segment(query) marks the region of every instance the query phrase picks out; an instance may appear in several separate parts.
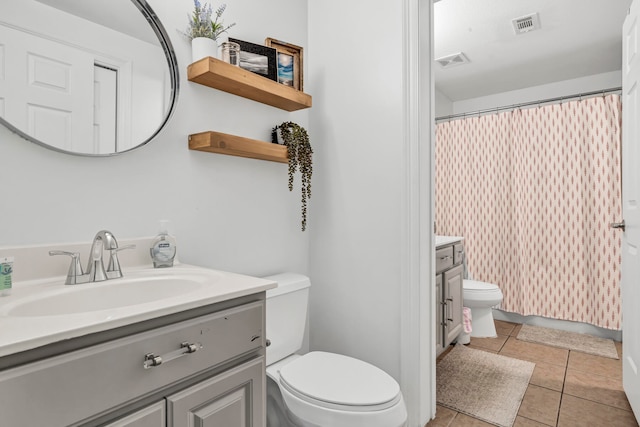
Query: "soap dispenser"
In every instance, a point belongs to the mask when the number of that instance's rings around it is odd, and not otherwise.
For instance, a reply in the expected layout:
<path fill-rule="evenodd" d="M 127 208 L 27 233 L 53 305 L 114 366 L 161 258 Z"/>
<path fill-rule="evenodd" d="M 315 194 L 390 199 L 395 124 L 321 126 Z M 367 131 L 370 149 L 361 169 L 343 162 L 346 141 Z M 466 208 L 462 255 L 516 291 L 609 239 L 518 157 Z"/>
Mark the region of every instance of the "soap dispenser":
<path fill-rule="evenodd" d="M 168 234 L 168 221 L 164 220 L 160 220 L 159 234 L 154 239 L 150 251 L 151 257 L 153 262 L 154 268 L 172 267 L 176 253 L 176 248 L 175 239 Z"/>

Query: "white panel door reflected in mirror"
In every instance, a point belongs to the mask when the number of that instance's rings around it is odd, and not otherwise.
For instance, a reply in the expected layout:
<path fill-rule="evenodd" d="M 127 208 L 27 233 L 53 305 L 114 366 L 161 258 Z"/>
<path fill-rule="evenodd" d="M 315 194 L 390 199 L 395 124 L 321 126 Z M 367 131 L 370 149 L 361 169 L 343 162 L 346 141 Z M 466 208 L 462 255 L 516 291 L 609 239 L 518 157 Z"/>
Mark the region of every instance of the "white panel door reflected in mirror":
<path fill-rule="evenodd" d="M 99 0 L 24 0 L 20 2 L 3 2 L 0 6 L 0 113 L 6 126 L 32 141 L 56 150 L 81 155 L 110 155 L 130 150 L 146 143 L 157 134 L 173 111 L 177 94 L 177 66 L 173 50 L 162 26 L 144 0 L 113 0 L 106 2 Z"/>

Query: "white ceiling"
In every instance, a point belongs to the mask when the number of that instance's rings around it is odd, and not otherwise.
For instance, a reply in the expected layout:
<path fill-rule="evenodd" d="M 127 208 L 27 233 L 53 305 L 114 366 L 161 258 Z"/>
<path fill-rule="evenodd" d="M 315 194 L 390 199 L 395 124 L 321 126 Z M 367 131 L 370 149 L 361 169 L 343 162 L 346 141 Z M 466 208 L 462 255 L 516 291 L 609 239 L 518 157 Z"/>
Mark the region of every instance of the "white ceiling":
<path fill-rule="evenodd" d="M 436 61 L 434 65 L 436 87 L 453 102 L 467 99 L 601 73 L 620 70 L 622 54 L 621 28 L 632 0 L 442 0 L 434 4 L 435 59 L 463 51 L 470 63 L 443 69 Z M 512 19 L 539 12 L 541 29 L 517 36 L 512 27 Z"/>

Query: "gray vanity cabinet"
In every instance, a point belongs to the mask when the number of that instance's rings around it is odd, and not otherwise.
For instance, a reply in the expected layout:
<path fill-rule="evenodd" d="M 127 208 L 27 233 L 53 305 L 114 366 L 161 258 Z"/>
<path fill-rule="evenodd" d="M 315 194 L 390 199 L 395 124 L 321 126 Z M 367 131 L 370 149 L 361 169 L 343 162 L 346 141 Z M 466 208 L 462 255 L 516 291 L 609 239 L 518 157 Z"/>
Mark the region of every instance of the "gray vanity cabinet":
<path fill-rule="evenodd" d="M 48 350 L 36 349 L 37 360 L 0 370 L 0 425 L 15 427 L 47 426 L 170 427 L 187 426 L 264 427 L 266 418 L 265 407 L 265 297 L 263 293 L 227 301 L 89 336 L 58 343 Z M 78 347 L 68 352 L 70 345 Z M 100 341 L 92 344 L 88 340 Z"/>
<path fill-rule="evenodd" d="M 436 247 L 436 351 L 438 355 L 450 345 L 462 331 L 463 325 L 463 267 L 464 251 L 460 240 L 450 243 Z"/>

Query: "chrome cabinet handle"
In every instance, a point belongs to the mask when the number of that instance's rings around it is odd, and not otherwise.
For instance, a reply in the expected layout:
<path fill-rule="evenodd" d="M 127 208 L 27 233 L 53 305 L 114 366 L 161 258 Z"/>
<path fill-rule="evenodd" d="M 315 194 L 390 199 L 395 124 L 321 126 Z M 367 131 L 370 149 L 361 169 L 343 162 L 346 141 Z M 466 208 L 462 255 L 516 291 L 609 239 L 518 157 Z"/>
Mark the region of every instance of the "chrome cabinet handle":
<path fill-rule="evenodd" d="M 144 357 L 144 361 L 143 365 L 144 369 L 148 369 L 159 366 L 165 363 L 195 352 L 203 348 L 202 344 L 198 342 L 194 343 L 182 342 L 179 349 L 172 351 L 161 356 L 153 353 L 147 353 Z"/>
<path fill-rule="evenodd" d="M 441 260 L 443 261 L 448 260 L 453 258 L 450 256 L 443 256 L 445 257 L 440 257 L 440 261 Z"/>
<path fill-rule="evenodd" d="M 620 222 L 616 222 L 610 223 L 610 227 L 616 229 L 622 229 L 623 233 L 625 231 L 626 227 L 625 221 L 623 220 Z"/>

